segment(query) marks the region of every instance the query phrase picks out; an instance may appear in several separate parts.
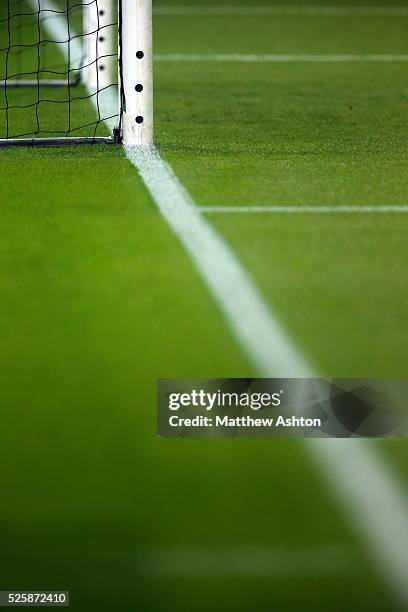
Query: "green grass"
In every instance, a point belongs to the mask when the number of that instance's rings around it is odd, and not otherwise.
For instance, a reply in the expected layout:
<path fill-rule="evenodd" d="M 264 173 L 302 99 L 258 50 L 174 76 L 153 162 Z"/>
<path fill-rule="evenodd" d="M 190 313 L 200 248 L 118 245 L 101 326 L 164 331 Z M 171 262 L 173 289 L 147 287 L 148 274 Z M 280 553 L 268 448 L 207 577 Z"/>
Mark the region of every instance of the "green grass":
<path fill-rule="evenodd" d="M 347 7 L 353 7 L 357 6 L 362 7 L 374 7 L 372 6 L 386 7 L 390 6 L 397 7 L 406 7 L 406 0 L 393 0 L 392 3 L 367 0 L 359 0 L 358 5 L 352 0 L 317 0 L 312 3 L 308 0 L 288 0 L 284 3 L 280 0 L 258 0 L 252 4 L 256 6 L 275 6 L 279 7 L 286 6 L 292 6 L 296 7 L 309 6 L 317 7 L 322 6 Z M 173 0 L 167 3 L 161 2 L 154 0 L 154 5 L 159 6 L 163 5 L 168 6 L 196 6 L 185 0 Z M 223 0 L 222 6 L 250 6 L 247 0 Z M 217 0 L 200 0 L 199 4 L 206 6 L 221 6 Z"/>
<path fill-rule="evenodd" d="M 405 217 L 401 215 L 372 216 L 328 215 L 323 216 L 263 215 L 238 215 L 232 218 L 228 215 L 213 219 L 214 224 L 240 253 L 244 264 L 248 266 L 282 322 L 315 367 L 329 376 L 352 377 L 404 378 L 406 374 L 405 357 L 408 337 L 403 328 L 407 313 L 407 286 L 403 273 L 407 256 Z M 243 231 L 253 240 L 244 239 Z M 256 236 L 257 248 L 252 246 Z"/>
<path fill-rule="evenodd" d="M 2 487 L 8 494 L 2 505 L 3 544 L 8 560 L 1 577 L 5 588 L 47 588 L 70 587 L 76 610 L 111 609 L 118 595 L 123 606 L 130 609 L 136 583 L 137 599 L 152 610 L 179 606 L 181 587 L 188 602 L 200 593 L 197 609 L 209 607 L 216 592 L 219 609 L 234 597 L 236 608 L 248 606 L 256 588 L 261 610 L 272 594 L 267 580 L 246 581 L 244 589 L 234 579 L 221 587 L 218 580 L 172 583 L 138 574 L 137 558 L 152 546 L 233 546 L 242 545 L 284 547 L 347 546 L 356 557 L 355 570 L 326 580 L 327 591 L 341 592 L 344 580 L 352 590 L 353 579 L 365 585 L 348 609 L 359 609 L 363 597 L 374 605 L 391 605 L 376 593 L 369 564 L 311 466 L 305 463 L 304 450 L 297 444 L 264 441 L 246 442 L 184 441 L 185 446 L 155 437 L 155 380 L 157 376 L 243 375 L 253 372 L 238 350 L 186 257 L 161 220 L 118 148 L 80 150 L 14 151 L 4 156 L 8 171 L 1 176 L 9 197 L 2 207 L 2 322 L 1 382 L 3 407 Z M 285 580 L 272 584 L 278 598 L 292 608 L 300 603 Z M 22 161 L 32 186 L 30 195 L 18 180 Z M 303 594 L 314 588 L 312 582 L 299 579 Z M 55 164 L 52 184 L 47 183 L 49 163 Z M 310 490 L 319 490 L 318 506 L 310 498 Z M 73 175 L 82 188 L 69 191 Z M 97 593 L 101 584 L 110 584 L 102 595 Z M 233 504 L 235 519 L 228 519 Z M 277 527 L 282 520 L 290 529 Z"/>
<path fill-rule="evenodd" d="M 379 64 L 205 64 L 158 64 L 156 68 L 157 82 L 157 107 L 162 119 L 157 126 L 157 139 L 181 178 L 200 204 L 266 205 L 271 204 L 347 204 L 351 205 L 406 204 L 407 198 L 403 169 L 407 160 L 406 144 L 408 133 L 406 118 L 408 111 L 407 66 L 398 64 L 387 65 Z M 200 173 L 196 171 L 195 158 L 200 160 Z"/>
<path fill-rule="evenodd" d="M 406 65 L 338 64 L 209 64 L 159 64 L 156 69 L 158 109 L 164 119 L 157 129 L 158 142 L 180 178 L 200 205 L 371 205 L 408 204 L 405 178 L 408 101 L 405 79 L 408 69 Z M 234 247 L 253 274 L 281 320 L 316 368 L 328 375 L 393 377 L 406 375 L 405 357 L 408 340 L 404 322 L 408 312 L 408 299 L 405 266 L 408 253 L 406 238 L 408 227 L 405 215 L 368 216 L 338 215 L 325 216 L 252 214 L 211 216 L 212 221 Z"/>
<path fill-rule="evenodd" d="M 256 376 L 256 371 L 241 350 L 188 257 L 160 215 L 119 146 L 68 149 L 0 150 L 0 339 L 0 379 L 2 416 L 0 528 L 3 556 L 0 589 L 71 589 L 72 609 L 81 612 L 139 608 L 149 612 L 193 610 L 334 610 L 351 612 L 397 610 L 378 569 L 299 442 L 260 440 L 162 440 L 155 435 L 155 385 L 157 377 Z M 161 64 L 156 65 L 156 136 L 158 147 L 199 205 L 296 204 L 408 204 L 406 174 L 407 109 L 406 65 Z M 405 215 L 363 216 L 236 215 L 209 218 L 238 256 L 296 344 L 318 371 L 334 376 L 405 376 L 407 297 L 407 221 Z M 156 18 L 156 52 L 407 52 L 404 20 L 323 19 L 164 18 Z M 298 548 L 344 547 L 350 556 L 349 566 L 336 574 L 311 578 L 176 578 L 150 575 L 143 570 L 143 558 L 155 547 L 243 547 L 269 547 L 295 552 Z M 408 464 L 406 442 L 375 443 L 396 472 L 405 477 Z"/>
<path fill-rule="evenodd" d="M 156 20 L 157 28 L 160 29 L 160 39 L 156 36 L 157 45 L 161 53 L 178 53 L 182 52 L 197 53 L 306 53 L 326 54 L 349 53 L 407 53 L 405 18 L 390 16 L 383 17 L 347 16 L 301 16 L 236 16 L 232 18 L 228 16 L 165 16 L 157 15 Z M 179 38 L 183 39 L 184 49 L 180 50 Z M 265 3 L 253 2 L 257 7 Z M 393 36 L 386 36 L 391 31 Z M 221 6 L 229 6 L 223 2 Z M 241 3 L 231 3 L 236 6 Z M 197 36 L 197 32 L 204 33 Z M 358 6 L 363 6 L 359 1 Z"/>

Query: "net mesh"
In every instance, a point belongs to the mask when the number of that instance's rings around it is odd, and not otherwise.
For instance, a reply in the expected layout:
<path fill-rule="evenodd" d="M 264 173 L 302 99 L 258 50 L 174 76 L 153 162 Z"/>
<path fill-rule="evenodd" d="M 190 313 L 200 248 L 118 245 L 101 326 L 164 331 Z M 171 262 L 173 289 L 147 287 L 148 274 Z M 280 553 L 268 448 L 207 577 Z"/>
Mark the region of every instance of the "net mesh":
<path fill-rule="evenodd" d="M 114 124 L 119 122 L 119 113 L 111 101 L 116 99 L 117 71 L 113 69 L 117 63 L 117 49 L 106 44 L 106 40 L 114 41 L 117 24 L 106 12 L 106 0 L 90 0 L 83 2 L 76 0 L 1 0 L 0 11 L 0 139 L 82 137 L 94 138 L 109 135 Z"/>

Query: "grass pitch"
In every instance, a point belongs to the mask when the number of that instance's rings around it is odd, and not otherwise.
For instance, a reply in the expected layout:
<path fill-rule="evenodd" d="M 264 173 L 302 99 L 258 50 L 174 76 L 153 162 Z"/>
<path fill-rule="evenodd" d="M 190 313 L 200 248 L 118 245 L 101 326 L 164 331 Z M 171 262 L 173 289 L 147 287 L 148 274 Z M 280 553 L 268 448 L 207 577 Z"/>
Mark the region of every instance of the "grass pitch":
<path fill-rule="evenodd" d="M 1 453 L 3 502 L 0 510 L 3 554 L 2 589 L 71 589 L 71 607 L 78 611 L 142 608 L 151 611 L 250 609 L 381 611 L 398 609 L 382 575 L 316 469 L 298 442 L 209 440 L 176 442 L 155 436 L 155 382 L 157 377 L 256 376 L 189 259 L 158 212 L 119 146 L 72 149 L 0 150 L 1 203 L 0 282 L 1 391 L 3 412 Z M 407 64 L 190 64 L 161 62 L 156 65 L 156 138 L 159 149 L 199 205 L 371 205 L 406 204 Z M 256 282 L 287 331 L 316 369 L 329 376 L 405 376 L 407 297 L 406 268 L 408 216 L 401 214 L 339 215 L 237 214 L 210 217 Z M 156 53 L 408 53 L 405 34 L 408 18 L 298 17 L 155 17 Z M 152 551 L 168 551 L 179 561 L 185 551 L 246 552 L 252 559 L 265 548 L 301 561 L 304 550 L 328 558 L 326 572 L 299 561 L 291 571 L 217 576 L 211 564 L 197 576 L 190 576 L 185 561 L 178 575 L 148 568 Z M 374 443 L 400 476 L 406 473 L 408 462 L 406 442 Z M 332 564 L 338 553 L 344 561 Z"/>

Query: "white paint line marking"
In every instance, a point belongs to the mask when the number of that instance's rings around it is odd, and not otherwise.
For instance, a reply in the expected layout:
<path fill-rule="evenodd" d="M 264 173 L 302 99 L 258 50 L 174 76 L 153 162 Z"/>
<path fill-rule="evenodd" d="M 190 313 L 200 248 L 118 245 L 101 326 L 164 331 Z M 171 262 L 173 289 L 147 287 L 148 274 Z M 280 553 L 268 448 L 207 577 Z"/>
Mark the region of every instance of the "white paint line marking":
<path fill-rule="evenodd" d="M 159 548 L 148 549 L 141 552 L 138 556 L 138 570 L 142 573 L 146 574 L 196 578 L 221 577 L 239 577 L 243 578 L 262 577 L 321 577 L 358 572 L 361 561 L 355 551 L 340 547 L 327 547 L 303 548 L 299 549 L 235 546 L 231 545 L 227 547 L 204 547 L 190 548 L 185 547 Z"/>
<path fill-rule="evenodd" d="M 224 241 L 205 220 L 167 163 L 163 161 L 155 148 L 132 147 L 126 149 L 127 156 L 138 170 L 157 206 L 191 257 L 213 296 L 223 312 L 230 328 L 256 367 L 259 373 L 264 376 L 301 377 L 312 376 L 309 367 L 298 353 L 231 250 Z M 307 447 L 316 459 L 320 468 L 327 477 L 327 481 L 348 513 L 350 522 L 365 539 L 375 561 L 392 589 L 396 599 L 404 607 L 408 606 L 407 570 L 408 538 L 408 504 L 395 475 L 384 467 L 380 459 L 372 452 L 366 441 L 332 440 L 307 440 Z M 385 495 L 388 502 L 377 504 Z M 331 443 L 336 443 L 332 456 Z M 350 456 L 354 460 L 350 466 Z M 343 500 L 344 496 L 351 498 Z"/>
<path fill-rule="evenodd" d="M 216 301 L 222 310 L 230 327 L 261 375 L 285 377 L 312 377 L 313 373 L 290 341 L 238 260 L 219 234 L 209 225 L 171 169 L 155 148 L 134 147 L 125 149 L 128 159 L 138 170 L 148 190 L 165 218 L 188 252 Z M 316 458 L 318 467 L 327 475 L 327 481 L 348 513 L 349 519 L 366 541 L 381 571 L 380 575 L 386 577 L 396 596 L 405 609 L 408 605 L 407 557 L 408 553 L 408 504 L 397 479 L 372 450 L 369 442 L 358 440 L 316 440 L 307 440 L 307 447 Z M 117 98 L 109 93 L 103 99 L 109 116 L 115 114 L 117 107 Z M 53 5 L 52 0 L 47 0 L 47 5 Z M 113 105 L 109 111 L 109 102 Z"/>
<path fill-rule="evenodd" d="M 365 538 L 372 556 L 380 570 L 380 574 L 391 587 L 397 602 L 405 611 L 408 606 L 408 499 L 387 463 L 380 459 L 374 448 L 375 441 L 319 439 L 307 440 L 307 445 L 320 469 L 326 473 L 328 484 L 339 504 L 351 518 L 357 532 Z"/>
<path fill-rule="evenodd" d="M 157 62 L 230 62 L 253 63 L 361 63 L 403 63 L 408 62 L 408 54 L 299 54 L 227 54 L 204 53 L 200 54 L 156 54 L 154 58 Z"/>
<path fill-rule="evenodd" d="M 382 17 L 386 16 L 395 17 L 408 16 L 408 8 L 404 7 L 346 7 L 324 6 L 307 7 L 301 6 L 217 6 L 181 6 L 159 5 L 154 7 L 154 14 L 160 16 L 295 16 L 338 16 L 342 17 L 347 16 L 366 16 Z"/>
<path fill-rule="evenodd" d="M 408 213 L 408 205 L 362 206 L 342 206 L 337 206 L 202 206 L 198 207 L 200 212 L 208 214 L 260 214 L 267 213 L 300 214 L 365 214 L 388 213 Z"/>
<path fill-rule="evenodd" d="M 189 195 L 180 183 L 168 164 L 163 161 L 155 148 L 127 148 L 126 153 L 129 159 L 137 168 L 149 191 L 163 215 L 192 258 L 215 299 L 223 312 L 228 324 L 253 362 L 260 371 L 279 372 L 288 376 L 308 376 L 310 370 L 275 317 L 271 315 L 269 308 L 236 258 L 232 251 L 200 213 Z"/>

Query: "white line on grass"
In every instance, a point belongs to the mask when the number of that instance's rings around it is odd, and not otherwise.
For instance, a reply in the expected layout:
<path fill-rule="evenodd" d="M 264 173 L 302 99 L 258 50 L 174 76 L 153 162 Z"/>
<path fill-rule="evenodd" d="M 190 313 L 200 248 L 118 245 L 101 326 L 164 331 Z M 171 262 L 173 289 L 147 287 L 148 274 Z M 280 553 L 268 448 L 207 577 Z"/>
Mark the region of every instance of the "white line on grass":
<path fill-rule="evenodd" d="M 408 205 L 364 206 L 344 206 L 340 205 L 338 206 L 202 206 L 198 208 L 202 213 L 211 214 L 234 214 L 238 213 L 249 214 L 275 213 L 294 214 L 342 214 L 361 214 L 384 213 L 408 213 Z"/>
<path fill-rule="evenodd" d="M 397 16 L 408 16 L 408 8 L 404 7 L 346 7 L 324 6 L 307 7 L 303 6 L 203 6 L 175 6 L 159 5 L 154 7 L 154 14 L 162 16 L 296 16 L 389 16 L 393 17 Z"/>
<path fill-rule="evenodd" d="M 136 166 L 148 189 L 163 215 L 194 261 L 202 276 L 224 314 L 228 324 L 256 366 L 260 371 L 279 372 L 283 376 L 309 376 L 311 372 L 309 367 L 300 355 L 276 318 L 272 316 L 269 308 L 230 248 L 223 239 L 202 216 L 190 196 L 181 184 L 170 167 L 160 156 L 155 148 L 126 147 L 126 153 L 130 161 Z"/>
<path fill-rule="evenodd" d="M 223 54 L 215 53 L 187 54 L 174 53 L 170 54 L 156 54 L 154 58 L 157 62 L 214 62 L 271 63 L 389 63 L 408 62 L 408 54 Z"/>
<path fill-rule="evenodd" d="M 205 221 L 192 200 L 171 169 L 154 148 L 133 147 L 125 149 L 127 156 L 138 170 L 159 209 L 194 261 L 202 277 L 225 316 L 227 322 L 262 376 L 312 376 L 310 369 L 300 356 L 233 253 L 218 233 Z M 407 501 L 394 474 L 387 470 L 378 456 L 362 440 L 308 440 L 307 447 L 327 477 L 329 486 L 349 515 L 350 521 L 364 537 L 375 561 L 381 569 L 397 598 L 404 607 L 408 605 L 407 559 L 408 541 L 408 506 Z M 378 500 L 384 497 L 386 501 L 379 505 Z M 350 456 L 353 460 L 352 470 L 350 464 Z"/>
<path fill-rule="evenodd" d="M 167 163 L 163 160 L 155 148 L 134 147 L 125 149 L 128 159 L 138 170 L 147 188 L 162 214 L 185 247 L 223 313 L 231 329 L 256 366 L 261 376 L 290 377 L 314 376 L 290 340 L 228 245 L 202 215 Z M 328 484 L 348 512 L 350 521 L 367 542 L 374 558 L 403 606 L 408 607 L 407 555 L 408 547 L 408 504 L 395 475 L 387 468 L 368 444 L 360 440 L 309 440 L 307 445 L 327 479 Z M 117 98 L 106 89 L 104 105 L 112 116 L 117 110 Z M 56 18 L 48 21 L 48 28 L 55 38 L 61 31 Z M 41 6 L 57 10 L 53 0 L 42 0 Z M 34 9 L 38 8 L 36 0 L 29 0 Z"/>
<path fill-rule="evenodd" d="M 340 547 L 323 547 L 292 549 L 285 548 L 232 546 L 225 547 L 188 547 L 154 548 L 141 551 L 138 557 L 138 571 L 145 574 L 162 575 L 176 577 L 202 578 L 233 577 L 315 577 L 332 576 L 338 574 L 349 574 L 358 570 L 360 561 L 354 550 Z"/>
<path fill-rule="evenodd" d="M 357 532 L 366 540 L 373 559 L 377 562 L 381 574 L 392 587 L 397 602 L 404 611 L 408 608 L 408 500 L 387 463 L 380 459 L 374 447 L 375 441 L 315 439 L 307 441 L 307 446 L 322 471 L 326 474 L 329 491 L 337 497 L 339 504 L 351 519 Z"/>

